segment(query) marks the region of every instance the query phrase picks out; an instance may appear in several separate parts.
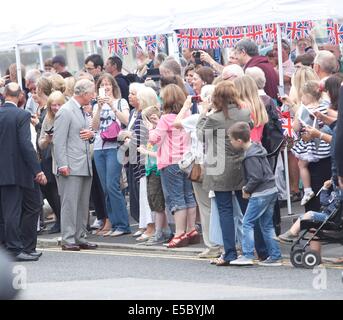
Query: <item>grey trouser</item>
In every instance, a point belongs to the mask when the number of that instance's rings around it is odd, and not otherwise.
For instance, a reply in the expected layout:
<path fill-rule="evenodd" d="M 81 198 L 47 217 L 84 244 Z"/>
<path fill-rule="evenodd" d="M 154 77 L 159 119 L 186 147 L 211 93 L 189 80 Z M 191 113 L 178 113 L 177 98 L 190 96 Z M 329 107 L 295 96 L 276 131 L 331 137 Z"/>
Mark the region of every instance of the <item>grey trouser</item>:
<path fill-rule="evenodd" d="M 69 176 L 67 177 L 59 176 L 57 180 L 59 192 L 61 200 L 61 222 L 62 244 L 79 244 L 87 242 L 82 237 L 83 232 L 86 230 L 89 212 L 89 202 L 92 178 L 91 176 Z"/>

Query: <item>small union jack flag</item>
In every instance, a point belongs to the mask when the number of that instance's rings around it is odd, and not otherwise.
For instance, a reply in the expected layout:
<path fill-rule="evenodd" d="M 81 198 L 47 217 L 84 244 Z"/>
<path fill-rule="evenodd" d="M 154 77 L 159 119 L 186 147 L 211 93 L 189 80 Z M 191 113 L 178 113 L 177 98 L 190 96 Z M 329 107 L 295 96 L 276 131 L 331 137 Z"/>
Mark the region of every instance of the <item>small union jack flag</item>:
<path fill-rule="evenodd" d="M 188 29 L 188 30 L 186 34 L 188 39 L 187 43 L 188 41 L 190 48 L 201 49 L 200 40 L 200 34 L 198 29 Z"/>
<path fill-rule="evenodd" d="M 313 23 L 310 21 L 300 21 L 302 22 L 297 22 L 287 23 L 286 28 L 286 32 L 288 39 L 295 40 L 296 40 L 310 36 L 310 32 L 313 27 Z"/>
<path fill-rule="evenodd" d="M 204 49 L 215 49 L 220 47 L 219 38 L 219 37 L 217 29 L 205 29 L 202 34 L 201 37 L 201 48 Z"/>
<path fill-rule="evenodd" d="M 284 112 L 283 111 L 282 116 L 280 119 L 282 126 L 283 133 L 285 137 L 288 137 L 296 139 L 298 138 L 297 135 L 293 129 L 293 122 L 290 116 L 290 113 L 288 112 Z"/>
<path fill-rule="evenodd" d="M 136 36 L 133 40 L 134 46 L 136 50 L 137 53 L 142 53 L 143 51 L 142 47 L 140 46 L 139 41 L 140 39 L 137 37 Z"/>
<path fill-rule="evenodd" d="M 343 43 L 343 24 L 334 23 L 332 19 L 329 19 L 327 23 L 328 34 L 329 42 L 334 45 L 339 45 L 337 44 Z"/>
<path fill-rule="evenodd" d="M 114 53 L 118 54 L 121 51 L 120 46 L 120 39 L 114 39 L 112 40 L 108 40 L 108 48 L 110 53 Z"/>
<path fill-rule="evenodd" d="M 157 44 L 156 35 L 152 35 L 154 36 L 146 36 L 144 37 L 146 45 L 146 47 L 148 51 L 155 51 L 157 47 Z"/>
<path fill-rule="evenodd" d="M 182 48 L 190 48 L 189 38 L 188 37 L 187 30 L 179 30 L 180 31 L 176 32 L 177 34 L 177 38 L 178 46 Z"/>
<path fill-rule="evenodd" d="M 165 35 L 159 35 L 157 39 L 157 44 L 159 49 L 164 49 L 165 47 L 165 43 L 166 39 Z"/>
<path fill-rule="evenodd" d="M 244 38 L 244 34 L 243 29 L 242 27 L 231 27 L 227 28 L 222 28 L 221 31 L 221 35 L 222 45 L 224 48 L 227 47 L 234 47 L 237 42 L 243 38 Z"/>
<path fill-rule="evenodd" d="M 246 37 L 251 39 L 258 44 L 262 44 L 263 42 L 263 29 L 261 25 L 257 25 L 259 26 L 250 26 L 246 27 L 246 33 L 245 35 Z"/>
<path fill-rule="evenodd" d="M 127 40 L 125 39 L 121 39 L 120 43 L 119 44 L 122 56 L 123 55 L 128 55 L 128 49 Z"/>
<path fill-rule="evenodd" d="M 265 25 L 265 30 L 266 40 L 269 42 L 275 42 L 277 39 L 277 27 L 275 23 L 271 24 L 269 24 Z"/>

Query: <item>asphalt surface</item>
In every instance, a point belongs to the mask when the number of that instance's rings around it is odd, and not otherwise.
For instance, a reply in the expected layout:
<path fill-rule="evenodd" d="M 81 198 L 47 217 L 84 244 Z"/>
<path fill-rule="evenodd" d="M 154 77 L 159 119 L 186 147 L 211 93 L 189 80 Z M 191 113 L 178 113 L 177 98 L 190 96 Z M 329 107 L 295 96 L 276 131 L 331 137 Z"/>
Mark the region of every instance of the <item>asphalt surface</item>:
<path fill-rule="evenodd" d="M 123 251 L 100 251 L 75 253 L 65 252 L 55 249 L 46 249 L 39 262 L 16 264 L 25 268 L 27 276 L 27 288 L 19 295 L 19 299 L 48 300 L 100 299 L 127 300 L 181 300 L 185 299 L 206 300 L 237 299 L 299 300 L 304 299 L 343 299 L 342 268 L 324 268 L 316 270 L 296 269 L 292 267 L 285 260 L 285 265 L 281 267 L 264 267 L 260 266 L 246 267 L 219 267 L 210 265 L 209 261 L 180 256 L 172 256 L 165 254 L 132 253 Z"/>

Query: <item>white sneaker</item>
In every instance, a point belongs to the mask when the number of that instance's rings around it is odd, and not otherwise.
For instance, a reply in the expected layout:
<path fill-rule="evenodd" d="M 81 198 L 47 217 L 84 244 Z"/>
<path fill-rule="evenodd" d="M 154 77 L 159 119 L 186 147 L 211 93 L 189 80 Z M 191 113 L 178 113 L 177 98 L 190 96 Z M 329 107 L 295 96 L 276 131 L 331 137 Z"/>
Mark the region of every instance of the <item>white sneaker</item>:
<path fill-rule="evenodd" d="M 92 229 L 101 229 L 103 226 L 103 221 L 100 219 L 101 220 L 95 219 L 94 223 L 90 226 Z"/>
<path fill-rule="evenodd" d="M 246 257 L 242 255 L 238 257 L 239 258 L 230 262 L 230 265 L 245 266 L 250 266 L 254 265 L 253 259 L 246 258 Z"/>
<path fill-rule="evenodd" d="M 303 206 L 307 204 L 315 195 L 313 191 L 312 192 L 305 194 L 304 195 L 301 201 L 301 205 Z"/>

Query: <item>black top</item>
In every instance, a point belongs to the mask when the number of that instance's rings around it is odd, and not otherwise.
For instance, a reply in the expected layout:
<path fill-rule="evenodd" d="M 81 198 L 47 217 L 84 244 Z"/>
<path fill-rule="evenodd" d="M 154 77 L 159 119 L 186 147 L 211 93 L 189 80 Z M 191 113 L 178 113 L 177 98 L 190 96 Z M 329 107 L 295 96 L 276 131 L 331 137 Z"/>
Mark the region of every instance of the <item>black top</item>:
<path fill-rule="evenodd" d="M 5 103 L 0 109 L 0 144 L 1 148 L 0 165 L 0 186 L 17 185 L 26 188 L 34 188 L 34 182 L 33 178 L 42 170 L 38 161 L 36 152 L 31 141 L 30 122 L 31 116 L 29 112 L 18 108 L 13 103 Z"/>

